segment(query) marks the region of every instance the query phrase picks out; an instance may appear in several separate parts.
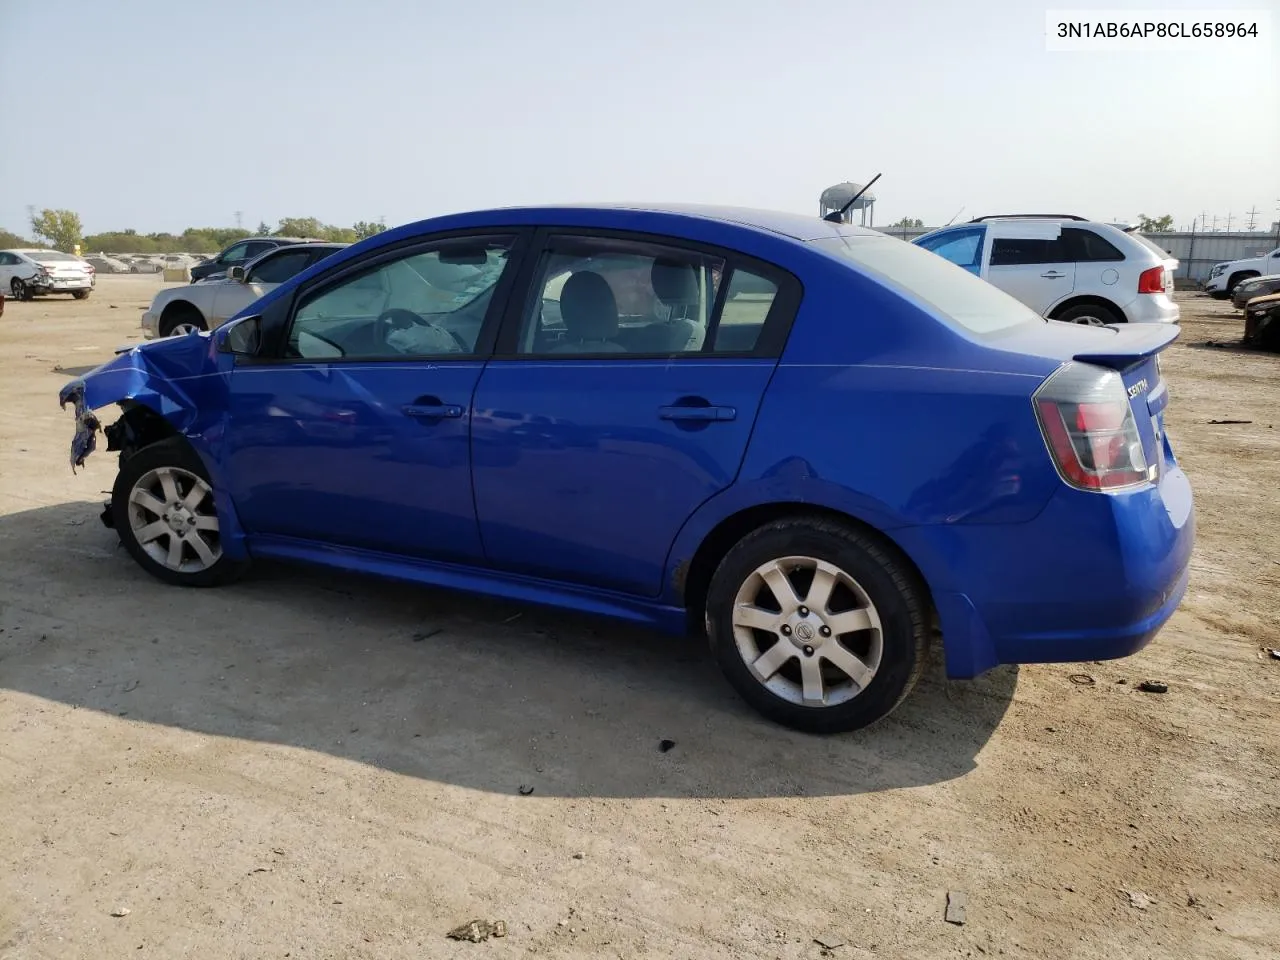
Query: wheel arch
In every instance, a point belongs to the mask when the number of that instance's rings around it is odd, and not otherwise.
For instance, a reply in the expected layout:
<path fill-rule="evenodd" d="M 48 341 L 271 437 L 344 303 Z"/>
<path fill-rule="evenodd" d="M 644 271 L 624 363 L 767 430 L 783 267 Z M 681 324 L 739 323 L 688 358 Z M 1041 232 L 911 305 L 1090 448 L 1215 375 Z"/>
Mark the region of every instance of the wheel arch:
<path fill-rule="evenodd" d="M 1127 320 L 1125 314 L 1118 304 L 1101 296 L 1089 294 L 1073 294 L 1054 306 L 1046 316 L 1050 319 L 1056 319 L 1068 310 L 1078 306 L 1093 306 L 1102 308 L 1113 314 L 1121 321 Z"/>
<path fill-rule="evenodd" d="M 936 621 L 937 611 L 929 581 L 918 563 L 888 534 L 873 524 L 841 509 L 817 503 L 801 501 L 775 501 L 754 504 L 738 510 L 719 520 L 700 540 L 691 557 L 674 565 L 671 584 L 685 610 L 689 629 L 693 634 L 703 629 L 707 596 L 715 570 L 732 547 L 753 530 L 778 520 L 811 517 L 839 523 L 854 529 L 873 540 L 902 563 L 917 579 L 931 618 Z"/>
<path fill-rule="evenodd" d="M 180 315 L 192 313 L 197 315 L 205 329 L 209 328 L 208 318 L 198 306 L 188 299 L 178 298 L 165 305 L 161 312 L 159 322 L 162 326 L 166 321 Z"/>
<path fill-rule="evenodd" d="M 1247 269 L 1237 270 L 1229 275 L 1226 285 L 1226 291 L 1228 295 L 1232 294 L 1236 285 L 1245 280 L 1252 279 L 1261 275 L 1257 270 L 1246 268 Z"/>

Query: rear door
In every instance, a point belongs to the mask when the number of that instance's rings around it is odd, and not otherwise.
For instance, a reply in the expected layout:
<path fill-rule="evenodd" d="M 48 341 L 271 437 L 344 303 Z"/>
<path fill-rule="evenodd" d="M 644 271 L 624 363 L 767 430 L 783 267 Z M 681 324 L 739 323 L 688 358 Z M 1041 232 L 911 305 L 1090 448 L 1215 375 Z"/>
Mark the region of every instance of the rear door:
<path fill-rule="evenodd" d="M 1053 306 L 1071 294 L 1075 286 L 1076 266 L 1058 223 L 1038 221 L 994 221 L 989 225 L 990 251 L 987 279 L 992 283 L 1042 315 L 1047 315 Z"/>
<path fill-rule="evenodd" d="M 760 402 L 776 365 L 801 293 L 797 279 L 776 267 L 671 240 L 601 233 L 549 232 L 540 235 L 540 249 L 504 322 L 497 355 L 486 367 L 476 391 L 472 439 L 474 498 L 487 562 L 497 568 L 643 596 L 657 596 L 667 554 L 681 526 L 703 502 L 735 481 Z"/>

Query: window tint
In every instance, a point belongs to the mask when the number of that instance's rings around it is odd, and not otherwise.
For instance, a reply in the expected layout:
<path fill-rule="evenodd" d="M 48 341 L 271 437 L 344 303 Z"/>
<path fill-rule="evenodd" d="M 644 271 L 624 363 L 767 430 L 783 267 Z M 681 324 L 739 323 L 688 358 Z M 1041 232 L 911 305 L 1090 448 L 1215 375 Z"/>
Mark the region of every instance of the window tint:
<path fill-rule="evenodd" d="M 990 266 L 998 266 L 1061 263 L 1074 262 L 1062 235 L 1058 239 L 998 238 L 993 239 Z"/>
<path fill-rule="evenodd" d="M 306 267 L 311 261 L 311 252 L 306 250 L 288 251 L 266 257 L 263 261 L 255 265 L 248 275 L 248 282 L 277 284 L 285 282 Z"/>
<path fill-rule="evenodd" d="M 958 230 L 928 238 L 923 238 L 916 244 L 973 273 L 980 271 L 982 255 L 982 242 L 985 231 L 983 228 Z"/>
<path fill-rule="evenodd" d="M 247 245 L 247 249 L 246 258 L 251 259 L 283 245 L 274 243 L 267 241 L 249 241 Z"/>
<path fill-rule="evenodd" d="M 815 246 L 848 260 L 857 269 L 921 301 L 951 321 L 975 333 L 990 333 L 1021 325 L 1048 322 L 1020 302 L 989 283 L 922 248 L 891 237 L 858 237 L 826 238 L 814 241 Z"/>
<path fill-rule="evenodd" d="M 1094 232 L 1077 228 L 1064 228 L 1062 234 L 1069 250 L 1073 252 L 1072 258 L 1077 262 L 1100 262 L 1123 261 L 1125 256 L 1106 239 Z"/>
<path fill-rule="evenodd" d="M 248 243 L 238 243 L 227 249 L 219 258 L 219 262 L 226 262 L 239 261 L 245 259 L 247 255 L 248 247 Z"/>
<path fill-rule="evenodd" d="M 447 241 L 377 265 L 303 298 L 296 310 L 286 346 L 286 357 L 315 359 L 380 359 L 464 356 L 473 353 L 496 286 L 507 265 L 512 238 L 477 238 Z"/>
<path fill-rule="evenodd" d="M 541 355 L 612 354 L 655 356 L 755 351 L 780 290 L 774 280 L 745 269 L 736 269 L 717 255 L 646 242 L 584 237 L 556 237 L 543 254 L 515 344 L 516 353 Z M 724 301 L 719 317 L 715 313 L 719 296 Z"/>

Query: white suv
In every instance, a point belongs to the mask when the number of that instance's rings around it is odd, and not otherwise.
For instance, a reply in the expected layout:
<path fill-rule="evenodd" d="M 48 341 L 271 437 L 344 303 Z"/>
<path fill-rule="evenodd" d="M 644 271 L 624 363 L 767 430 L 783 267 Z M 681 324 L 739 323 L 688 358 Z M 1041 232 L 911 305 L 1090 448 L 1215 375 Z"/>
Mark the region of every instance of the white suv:
<path fill-rule="evenodd" d="M 1049 319 L 1095 325 L 1130 322 L 1178 322 L 1180 310 L 1171 298 L 1177 261 L 1139 233 L 1069 215 L 1015 215 L 985 217 L 927 233 L 912 241 L 994 284 Z"/>
<path fill-rule="evenodd" d="M 1230 297 L 1238 283 L 1264 275 L 1280 273 L 1280 247 L 1265 255 L 1217 264 L 1213 267 L 1209 278 L 1205 285 L 1206 292 L 1218 299 Z"/>

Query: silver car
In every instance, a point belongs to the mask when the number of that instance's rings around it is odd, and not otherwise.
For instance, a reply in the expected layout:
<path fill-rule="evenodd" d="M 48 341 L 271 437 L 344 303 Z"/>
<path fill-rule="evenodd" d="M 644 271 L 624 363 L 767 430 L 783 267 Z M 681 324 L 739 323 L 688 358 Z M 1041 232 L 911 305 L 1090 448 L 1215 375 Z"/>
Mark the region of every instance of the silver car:
<path fill-rule="evenodd" d="M 989 281 L 1049 319 L 1093 325 L 1120 323 L 1177 323 L 1180 310 L 1171 297 L 1178 261 L 1139 233 L 1069 215 L 1010 215 L 979 218 L 967 223 L 932 231 L 911 241 Z"/>

